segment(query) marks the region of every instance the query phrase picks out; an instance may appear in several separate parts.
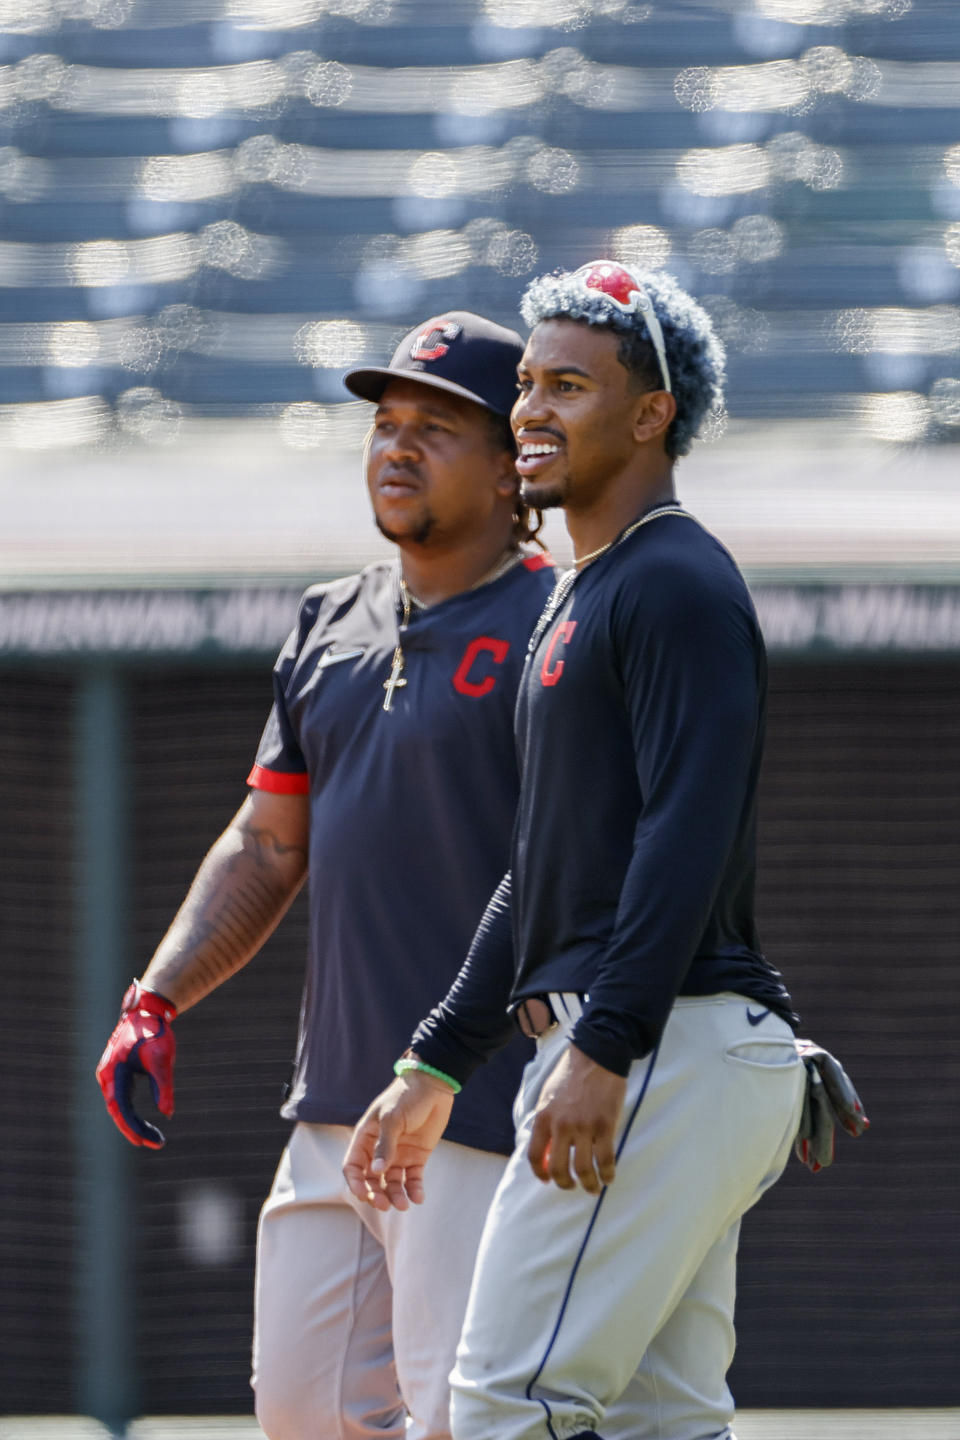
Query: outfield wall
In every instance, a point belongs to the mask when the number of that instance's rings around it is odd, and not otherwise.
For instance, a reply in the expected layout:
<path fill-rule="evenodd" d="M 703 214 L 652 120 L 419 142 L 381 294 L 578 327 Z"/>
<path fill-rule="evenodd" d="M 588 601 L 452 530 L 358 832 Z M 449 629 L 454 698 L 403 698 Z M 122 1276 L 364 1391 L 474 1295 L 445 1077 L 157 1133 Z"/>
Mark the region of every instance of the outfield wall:
<path fill-rule="evenodd" d="M 177 1111 L 163 1155 L 127 1148 L 106 1118 L 91 1074 L 127 980 L 142 969 L 205 849 L 237 807 L 270 698 L 269 658 L 296 612 L 294 591 L 186 591 L 0 596 L 2 911 L 4 1004 L 0 1010 L 3 1225 L 0 1234 L 0 1412 L 83 1412 L 117 1424 L 134 1414 L 243 1412 L 250 1404 L 247 1375 L 254 1224 L 286 1131 L 276 1111 L 294 1043 L 306 926 L 302 901 L 246 973 L 179 1022 Z M 860 1143 L 840 1138 L 838 1166 L 815 1178 L 797 1164 L 745 1224 L 735 1392 L 746 1407 L 957 1405 L 957 1314 L 951 1286 L 960 1259 L 956 1087 L 957 934 L 960 929 L 960 592 L 943 587 L 769 587 L 756 591 L 772 651 L 770 720 L 761 827 L 760 918 L 767 953 L 786 973 L 806 1030 L 843 1056 L 863 1095 L 874 1126 Z"/>

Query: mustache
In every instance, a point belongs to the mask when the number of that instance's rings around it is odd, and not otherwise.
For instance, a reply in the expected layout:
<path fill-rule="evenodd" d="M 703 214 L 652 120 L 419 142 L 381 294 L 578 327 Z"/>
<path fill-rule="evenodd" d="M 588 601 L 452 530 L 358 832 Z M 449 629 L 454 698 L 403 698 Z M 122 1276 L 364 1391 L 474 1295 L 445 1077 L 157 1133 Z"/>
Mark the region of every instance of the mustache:
<path fill-rule="evenodd" d="M 385 480 L 398 479 L 411 479 L 421 483 L 423 477 L 419 466 L 412 464 L 391 464 L 382 465 L 375 473 L 373 479 L 378 483 Z"/>
<path fill-rule="evenodd" d="M 514 434 L 518 447 L 525 441 L 535 441 L 539 438 L 549 436 L 562 442 L 564 438 L 563 434 L 547 426 L 542 426 L 530 430 L 522 429 Z"/>

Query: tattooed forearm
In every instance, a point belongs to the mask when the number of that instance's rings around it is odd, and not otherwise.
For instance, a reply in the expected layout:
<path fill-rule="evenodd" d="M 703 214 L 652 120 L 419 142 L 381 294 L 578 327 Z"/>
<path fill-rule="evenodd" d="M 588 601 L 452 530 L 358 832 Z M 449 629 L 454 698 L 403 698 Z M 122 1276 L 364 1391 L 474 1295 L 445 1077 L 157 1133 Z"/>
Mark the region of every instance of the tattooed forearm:
<path fill-rule="evenodd" d="M 191 1006 L 245 965 L 271 934 L 301 886 L 307 867 L 306 845 L 283 839 L 268 826 L 252 823 L 242 812 L 207 854 L 185 900 L 143 977 L 144 984 L 171 999 L 181 1010 Z"/>

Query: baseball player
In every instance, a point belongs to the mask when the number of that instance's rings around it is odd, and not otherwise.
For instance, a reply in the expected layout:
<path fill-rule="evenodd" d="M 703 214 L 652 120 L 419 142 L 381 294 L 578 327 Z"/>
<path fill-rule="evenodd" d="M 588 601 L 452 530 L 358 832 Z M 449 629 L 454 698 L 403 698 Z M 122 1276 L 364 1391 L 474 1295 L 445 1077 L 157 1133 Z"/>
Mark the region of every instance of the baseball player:
<path fill-rule="evenodd" d="M 721 395 L 724 356 L 705 312 L 665 274 L 640 275 L 602 261 L 530 285 L 521 310 L 532 331 L 520 368 L 520 393 L 513 413 L 523 497 L 530 506 L 563 506 L 577 564 L 559 583 L 530 643 L 515 716 L 522 780 L 510 871 L 494 893 L 456 984 L 417 1029 L 392 1085 L 372 1104 L 355 1131 L 345 1170 L 353 1194 L 381 1214 L 424 1199 L 424 1161 L 461 1101 L 453 1094 L 511 1035 L 509 1009 L 537 1046 L 516 1101 L 517 1142 L 486 1222 L 452 1383 L 454 1440 L 732 1440 L 733 1403 L 725 1378 L 733 1351 L 734 1267 L 741 1216 L 779 1176 L 798 1128 L 805 1087 L 790 996 L 760 949 L 753 913 L 756 789 L 763 739 L 766 679 L 763 643 L 750 597 L 732 558 L 675 498 L 674 466 Z"/>
<path fill-rule="evenodd" d="M 261 1216 L 258 1243 L 253 1383 L 258 1417 L 270 1440 L 448 1438 L 450 1373 L 484 1214 L 514 1142 L 510 1108 L 529 1045 L 519 1038 L 471 1088 L 435 1157 L 431 1201 L 412 1227 L 362 1205 L 346 1192 L 341 1171 L 350 1130 L 427 1006 L 450 983 L 495 883 L 507 865 L 518 787 L 511 716 L 527 642 L 554 581 L 550 558 L 521 548 L 531 532 L 529 511 L 520 501 L 509 417 L 523 345 L 518 335 L 468 312 L 451 312 L 419 326 L 402 341 L 388 366 L 351 371 L 347 387 L 376 406 L 367 452 L 367 480 L 377 525 L 398 547 L 399 559 L 306 591 L 297 623 L 275 666 L 273 705 L 248 782 L 252 792 L 203 863 L 187 899 L 141 979 L 131 985 L 97 1073 L 109 1110 L 129 1141 L 157 1149 L 164 1137 L 132 1107 L 131 1084 L 137 1071 L 150 1077 L 160 1110 L 172 1114 L 173 1020 L 252 958 L 309 874 L 310 944 L 294 1079 L 282 1113 L 296 1123 Z"/>

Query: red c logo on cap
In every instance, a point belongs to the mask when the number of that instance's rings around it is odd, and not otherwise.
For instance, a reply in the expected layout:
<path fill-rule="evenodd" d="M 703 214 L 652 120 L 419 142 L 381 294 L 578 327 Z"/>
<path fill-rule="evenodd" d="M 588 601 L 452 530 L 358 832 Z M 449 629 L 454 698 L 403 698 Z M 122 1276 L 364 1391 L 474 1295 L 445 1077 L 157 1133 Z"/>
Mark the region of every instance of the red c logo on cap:
<path fill-rule="evenodd" d="M 449 321 L 442 324 L 432 322 L 420 332 L 410 348 L 409 357 L 411 361 L 433 361 L 439 359 L 448 352 L 450 343 L 461 333 L 462 327 L 458 322 Z"/>

